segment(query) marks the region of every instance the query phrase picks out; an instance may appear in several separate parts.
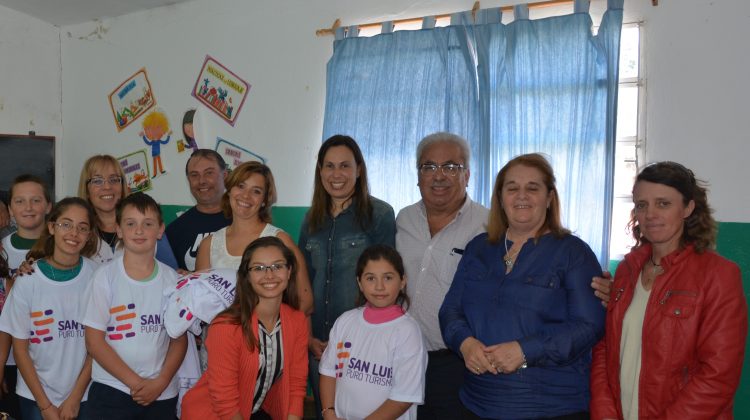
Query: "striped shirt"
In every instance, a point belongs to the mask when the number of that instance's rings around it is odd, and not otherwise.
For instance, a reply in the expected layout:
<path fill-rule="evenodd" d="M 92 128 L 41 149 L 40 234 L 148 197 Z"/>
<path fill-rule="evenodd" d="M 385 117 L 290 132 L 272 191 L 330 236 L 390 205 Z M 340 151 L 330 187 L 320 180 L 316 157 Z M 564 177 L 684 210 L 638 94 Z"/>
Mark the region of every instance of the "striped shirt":
<path fill-rule="evenodd" d="M 281 321 L 279 317 L 272 331 L 268 332 L 261 322 L 258 322 L 259 326 L 259 369 L 253 397 L 253 413 L 259 411 L 266 396 L 271 387 L 282 374 L 284 356 L 283 351 L 281 328 Z"/>

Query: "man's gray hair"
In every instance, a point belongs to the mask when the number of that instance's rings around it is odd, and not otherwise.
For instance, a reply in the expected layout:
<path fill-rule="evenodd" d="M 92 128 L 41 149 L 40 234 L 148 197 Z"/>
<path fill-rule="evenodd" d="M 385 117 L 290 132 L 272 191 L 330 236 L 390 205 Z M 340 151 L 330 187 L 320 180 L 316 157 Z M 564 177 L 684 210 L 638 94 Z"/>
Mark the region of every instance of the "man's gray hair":
<path fill-rule="evenodd" d="M 470 164 L 470 156 L 471 154 L 469 145 L 466 139 L 456 134 L 445 132 L 436 132 L 425 137 L 420 141 L 417 147 L 416 158 L 417 156 L 417 166 L 419 163 L 425 150 L 430 146 L 437 143 L 444 143 L 453 144 L 459 147 L 463 158 L 465 167 L 468 169 Z"/>

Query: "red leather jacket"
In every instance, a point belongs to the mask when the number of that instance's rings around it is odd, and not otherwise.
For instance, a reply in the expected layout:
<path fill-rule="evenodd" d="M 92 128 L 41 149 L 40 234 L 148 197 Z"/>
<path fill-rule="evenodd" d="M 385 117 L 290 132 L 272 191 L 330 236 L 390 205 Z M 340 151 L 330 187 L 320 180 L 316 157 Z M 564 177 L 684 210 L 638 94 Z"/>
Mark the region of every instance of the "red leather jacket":
<path fill-rule="evenodd" d="M 642 334 L 642 355 L 638 398 L 640 419 L 731 419 L 734 395 L 739 383 L 748 326 L 747 302 L 743 291 L 740 271 L 737 265 L 708 250 L 698 255 L 690 245 L 665 257 L 660 262 L 664 270 L 654 283 L 647 303 Z M 622 324 L 625 313 L 632 300 L 635 286 L 644 265 L 651 255 L 651 246 L 647 244 L 629 253 L 617 269 L 607 313 L 605 336 L 594 349 L 591 378 L 591 419 L 623 418 L 619 378 Z"/>

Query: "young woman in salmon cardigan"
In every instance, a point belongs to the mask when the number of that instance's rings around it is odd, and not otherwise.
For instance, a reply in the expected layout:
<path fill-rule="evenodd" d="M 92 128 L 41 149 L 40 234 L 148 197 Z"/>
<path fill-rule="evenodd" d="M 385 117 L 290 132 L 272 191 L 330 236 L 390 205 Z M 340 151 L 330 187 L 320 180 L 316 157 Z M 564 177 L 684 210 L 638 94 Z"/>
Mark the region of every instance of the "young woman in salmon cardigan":
<path fill-rule="evenodd" d="M 308 326 L 305 315 L 299 311 L 295 284 L 297 271 L 296 260 L 293 253 L 277 237 L 263 237 L 254 241 L 245 249 L 238 272 L 234 303 L 211 322 L 206 343 L 208 354 L 208 368 L 193 389 L 186 394 L 182 403 L 182 420 L 228 419 L 235 420 L 278 419 L 295 420 L 303 417 L 303 402 L 306 391 Z"/>

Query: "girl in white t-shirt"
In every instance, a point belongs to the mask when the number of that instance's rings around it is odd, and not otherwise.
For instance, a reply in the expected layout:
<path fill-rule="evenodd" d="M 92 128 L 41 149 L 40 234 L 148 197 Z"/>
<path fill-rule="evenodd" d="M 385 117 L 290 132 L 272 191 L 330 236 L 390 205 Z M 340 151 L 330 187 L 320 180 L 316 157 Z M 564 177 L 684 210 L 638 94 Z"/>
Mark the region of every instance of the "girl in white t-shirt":
<path fill-rule="evenodd" d="M 409 300 L 405 293 L 406 279 L 403 262 L 397 251 L 387 245 L 374 245 L 364 251 L 357 262 L 356 273 L 360 293 L 359 300 L 366 305 L 346 312 L 337 319 L 330 333 L 328 345 L 321 359 L 319 370 L 323 419 L 363 419 L 367 417 L 389 419 L 416 419 L 416 405 L 424 402 L 424 384 L 427 356 L 419 326 L 409 314 L 405 313 Z"/>
<path fill-rule="evenodd" d="M 94 216 L 92 208 L 81 198 L 69 197 L 57 203 L 51 211 L 45 230 L 29 253 L 30 257 L 36 259 L 33 272 L 16 282 L 0 316 L 0 329 L 12 335 L 14 352 L 19 375 L 16 391 L 19 397 L 22 417 L 26 419 L 49 418 L 88 418 L 85 401 L 91 373 L 91 360 L 86 351 L 82 321 L 86 293 L 95 264 L 86 257 L 94 255 L 97 243 L 92 233 Z"/>
<path fill-rule="evenodd" d="M 174 270 L 154 258 L 156 243 L 165 230 L 158 204 L 148 194 L 136 193 L 121 199 L 116 211 L 116 231 L 124 246 L 124 253 L 99 268 L 94 276 L 83 323 L 86 327 L 86 346 L 94 360 L 90 396 L 90 410 L 93 417 L 98 419 L 112 417 L 119 419 L 172 419 L 176 417 L 178 383 L 175 375 L 183 359 L 187 346 L 185 334 L 172 340 L 163 325 L 163 308 L 165 301 L 165 291 L 175 288 L 178 276 Z"/>

